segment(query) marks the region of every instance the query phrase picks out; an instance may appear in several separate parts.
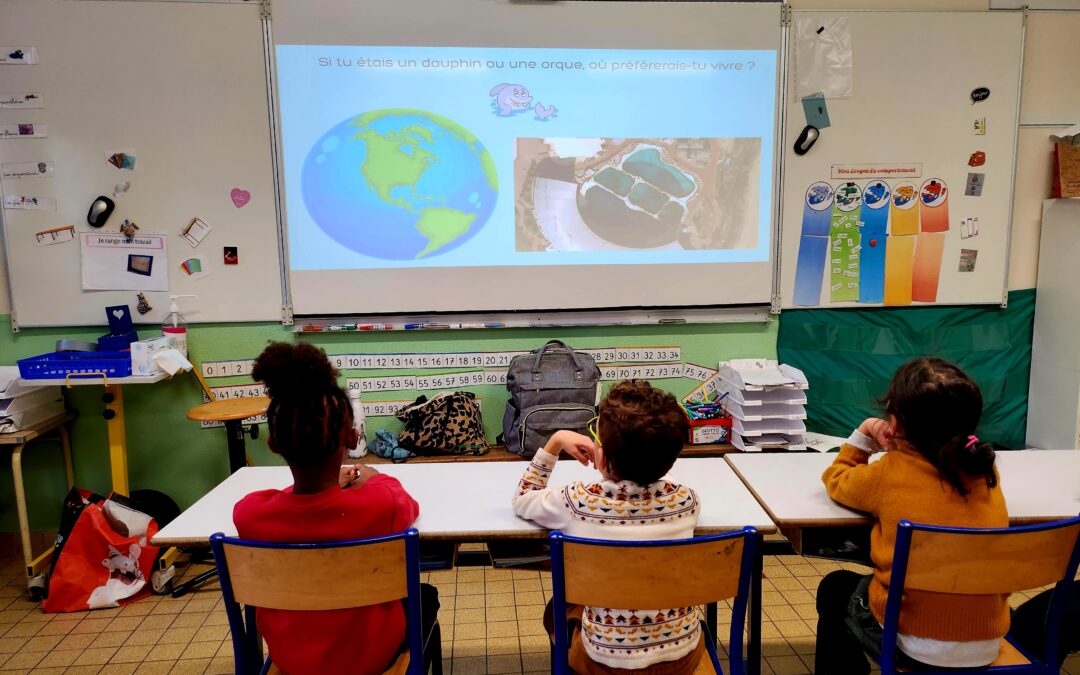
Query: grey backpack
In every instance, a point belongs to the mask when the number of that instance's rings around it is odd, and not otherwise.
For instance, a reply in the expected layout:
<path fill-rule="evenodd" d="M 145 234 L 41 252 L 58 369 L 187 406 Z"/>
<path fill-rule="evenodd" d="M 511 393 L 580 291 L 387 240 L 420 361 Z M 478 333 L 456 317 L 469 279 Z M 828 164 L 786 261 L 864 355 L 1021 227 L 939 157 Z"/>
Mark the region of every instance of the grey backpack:
<path fill-rule="evenodd" d="M 552 340 L 540 348 L 516 357 L 510 362 L 506 383 L 509 396 L 503 419 L 503 441 L 509 451 L 528 457 L 544 446 L 556 430 L 567 429 L 588 435 L 587 424 L 596 415 L 600 389 L 600 372 L 593 358 L 587 354 L 575 351 L 560 340 Z"/>

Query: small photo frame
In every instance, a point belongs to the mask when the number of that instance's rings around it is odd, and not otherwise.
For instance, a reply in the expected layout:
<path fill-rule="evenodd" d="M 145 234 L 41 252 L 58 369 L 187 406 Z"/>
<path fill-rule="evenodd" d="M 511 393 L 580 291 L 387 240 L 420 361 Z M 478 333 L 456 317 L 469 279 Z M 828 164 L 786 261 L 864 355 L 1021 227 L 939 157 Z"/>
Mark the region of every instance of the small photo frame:
<path fill-rule="evenodd" d="M 224 249 L 223 259 L 225 265 L 238 265 L 238 247 L 234 246 L 226 246 Z"/>
<path fill-rule="evenodd" d="M 129 254 L 128 257 L 127 271 L 136 274 L 147 276 L 152 276 L 153 256 L 147 255 Z"/>

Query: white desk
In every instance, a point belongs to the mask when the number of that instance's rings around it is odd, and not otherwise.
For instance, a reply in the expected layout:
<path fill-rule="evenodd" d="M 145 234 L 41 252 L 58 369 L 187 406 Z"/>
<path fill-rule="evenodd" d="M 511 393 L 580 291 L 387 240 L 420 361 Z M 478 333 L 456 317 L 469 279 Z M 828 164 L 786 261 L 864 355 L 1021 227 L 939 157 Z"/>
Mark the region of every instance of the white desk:
<path fill-rule="evenodd" d="M 772 519 L 781 529 L 821 527 L 856 526 L 871 523 L 866 515 L 838 504 L 827 495 L 821 477 L 826 467 L 833 462 L 837 454 L 800 453 L 728 454 L 725 458 L 759 500 Z M 1028 450 L 1024 451 L 1005 451 L 997 453 L 997 463 L 1011 524 L 1042 522 L 1075 516 L 1080 512 L 1080 450 Z"/>
<path fill-rule="evenodd" d="M 420 516 L 415 525 L 423 538 L 459 541 L 482 541 L 497 539 L 546 537 L 546 530 L 515 515 L 509 506 L 516 486 L 526 466 L 523 462 L 466 462 L 462 463 L 380 465 L 378 471 L 396 477 L 420 505 Z M 671 473 L 676 480 L 696 489 L 702 501 L 697 533 L 702 534 L 734 530 L 745 525 L 755 526 L 762 534 L 775 532 L 775 526 L 756 500 L 722 458 L 678 459 Z M 247 467 L 237 471 L 188 509 L 153 538 L 154 545 L 207 545 L 211 534 L 218 532 L 236 536 L 232 515 L 233 505 L 251 491 L 272 488 L 283 488 L 293 483 L 288 467 Z M 560 461 L 554 471 L 550 485 L 563 485 L 576 480 L 596 480 L 597 472 L 574 461 Z"/>

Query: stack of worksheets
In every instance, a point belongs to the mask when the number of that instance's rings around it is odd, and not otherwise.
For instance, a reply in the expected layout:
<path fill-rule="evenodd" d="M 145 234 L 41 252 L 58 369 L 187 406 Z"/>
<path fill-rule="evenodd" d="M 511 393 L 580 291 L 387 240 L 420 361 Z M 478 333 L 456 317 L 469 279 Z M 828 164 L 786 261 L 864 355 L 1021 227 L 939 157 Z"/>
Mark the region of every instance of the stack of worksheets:
<path fill-rule="evenodd" d="M 20 383 L 18 367 L 0 367 L 0 433 L 19 431 L 64 413 L 65 409 L 64 401 L 60 386 L 33 387 Z"/>
<path fill-rule="evenodd" d="M 737 448 L 744 451 L 777 450 L 805 450 L 806 391 L 808 383 L 803 373 L 798 369 L 766 359 L 737 359 L 719 363 L 719 387 L 727 412 L 733 419 L 731 442 Z"/>

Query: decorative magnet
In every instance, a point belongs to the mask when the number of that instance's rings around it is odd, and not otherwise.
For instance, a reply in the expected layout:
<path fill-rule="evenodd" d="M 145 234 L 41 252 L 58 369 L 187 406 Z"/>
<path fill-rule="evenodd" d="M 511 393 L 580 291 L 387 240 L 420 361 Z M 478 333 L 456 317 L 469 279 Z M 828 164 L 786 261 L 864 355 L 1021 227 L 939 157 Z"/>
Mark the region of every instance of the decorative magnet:
<path fill-rule="evenodd" d="M 87 217 L 87 223 L 92 227 L 99 228 L 104 225 L 112 213 L 115 207 L 115 203 L 109 198 L 105 196 L 99 196 L 91 205 Z"/>
<path fill-rule="evenodd" d="M 135 237 L 135 232 L 140 229 L 136 224 L 125 218 L 120 227 L 120 231 L 124 236 L 126 241 L 129 243 L 133 241 Z"/>
<path fill-rule="evenodd" d="M 137 301 L 138 299 L 137 310 L 140 315 L 144 315 L 150 312 L 153 308 L 148 302 L 144 294 L 140 292 L 141 293 L 137 293 Z"/>
<path fill-rule="evenodd" d="M 984 166 L 986 159 L 986 153 L 983 151 L 977 151 L 972 153 L 969 159 L 968 163 L 970 167 L 975 167 Z"/>
<path fill-rule="evenodd" d="M 984 101 L 990 97 L 990 89 L 986 87 L 979 87 L 971 91 L 970 98 L 972 104 Z"/>

